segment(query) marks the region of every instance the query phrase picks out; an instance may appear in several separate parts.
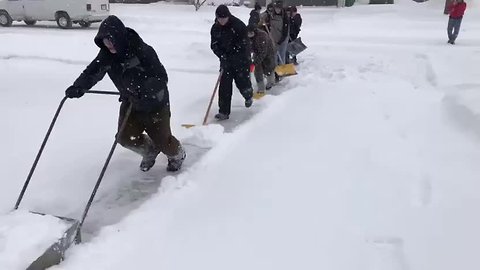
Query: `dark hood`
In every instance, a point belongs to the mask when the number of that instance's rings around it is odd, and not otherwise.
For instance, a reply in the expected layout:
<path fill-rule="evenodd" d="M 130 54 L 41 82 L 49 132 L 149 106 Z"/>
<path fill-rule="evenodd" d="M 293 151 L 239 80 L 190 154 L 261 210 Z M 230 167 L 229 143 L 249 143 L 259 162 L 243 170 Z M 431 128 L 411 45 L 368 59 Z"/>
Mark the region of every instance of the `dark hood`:
<path fill-rule="evenodd" d="M 128 36 L 127 38 L 128 33 L 127 29 L 123 23 L 118 17 L 111 15 L 104 20 L 101 24 L 98 32 L 94 40 L 97 46 L 102 49 L 106 49 L 103 43 L 103 39 L 107 38 L 111 40 L 119 56 L 124 56 L 127 54 L 128 46 Z"/>

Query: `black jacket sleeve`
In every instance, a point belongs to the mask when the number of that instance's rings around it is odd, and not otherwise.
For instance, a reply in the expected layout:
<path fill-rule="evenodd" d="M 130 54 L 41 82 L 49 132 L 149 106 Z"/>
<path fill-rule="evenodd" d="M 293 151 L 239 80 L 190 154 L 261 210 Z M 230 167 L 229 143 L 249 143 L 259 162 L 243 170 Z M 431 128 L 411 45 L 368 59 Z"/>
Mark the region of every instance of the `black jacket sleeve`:
<path fill-rule="evenodd" d="M 103 79 L 106 73 L 111 67 L 111 58 L 109 54 L 105 50 L 101 49 L 97 56 L 87 67 L 82 73 L 76 80 L 73 85 L 74 86 L 83 89 L 88 90 L 92 88 L 97 82 Z"/>
<path fill-rule="evenodd" d="M 140 51 L 138 55 L 140 61 L 148 77 L 157 79 L 159 82 L 163 83 L 165 88 L 166 88 L 168 81 L 168 76 L 164 66 L 161 63 L 155 50 L 150 46 L 145 44 Z"/>
<path fill-rule="evenodd" d="M 215 55 L 220 58 L 226 54 L 226 52 L 222 49 L 220 41 L 220 35 L 219 31 L 220 31 L 216 25 L 213 25 L 211 29 L 211 48 Z"/>
<path fill-rule="evenodd" d="M 302 19 L 300 14 L 298 14 L 294 16 L 294 22 L 297 28 L 298 28 L 298 32 L 300 32 L 300 30 L 302 23 Z"/>

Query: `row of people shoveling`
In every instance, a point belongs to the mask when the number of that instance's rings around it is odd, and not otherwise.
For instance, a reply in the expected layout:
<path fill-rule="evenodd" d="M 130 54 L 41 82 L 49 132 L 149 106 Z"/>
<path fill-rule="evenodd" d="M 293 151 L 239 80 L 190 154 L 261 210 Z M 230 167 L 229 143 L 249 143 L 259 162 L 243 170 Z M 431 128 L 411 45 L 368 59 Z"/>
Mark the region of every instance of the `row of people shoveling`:
<path fill-rule="evenodd" d="M 299 34 L 302 20 L 295 7 L 284 8 L 282 2 L 276 2 L 272 4 L 268 4 L 266 12 L 261 13 L 261 7 L 257 4 L 252 12 L 247 26 L 239 19 L 231 14 L 227 6 L 221 4 L 216 10 L 216 19 L 211 31 L 211 48 L 220 60 L 221 76 L 219 94 L 219 112 L 214 116 L 218 120 L 228 120 L 231 110 L 232 84 L 234 82 L 245 100 L 245 106 L 250 107 L 253 102 L 253 90 L 250 79 L 250 73 L 253 68 L 257 87 L 257 92 L 261 94 L 273 87 L 274 83 L 280 79 L 275 72 L 275 66 L 292 62 L 297 63 L 295 55 L 291 59 L 287 52 L 287 46 L 289 42 L 295 40 Z"/>
<path fill-rule="evenodd" d="M 167 73 L 153 48 L 144 42 L 135 30 L 124 26 L 123 22 L 113 14 L 102 22 L 93 42 L 101 49 L 97 56 L 86 68 L 70 87 L 66 88 L 65 95 L 69 98 L 80 98 L 107 74 L 113 82 L 120 94 L 121 102 L 118 123 L 117 140 L 122 146 L 143 156 L 139 167 L 143 171 L 147 171 L 152 168 L 159 153 L 164 153 L 168 160 L 167 171 L 179 171 L 186 157 L 186 152 L 180 143 L 172 134 L 170 126 L 170 108 Z M 253 27 L 249 33 L 245 24 L 231 14 L 226 6 L 222 5 L 216 9 L 216 19 L 211 31 L 211 47 L 213 51 L 220 59 L 221 73 L 219 97 L 219 113 L 214 117 L 219 120 L 229 119 L 233 79 L 245 99 L 245 106 L 250 107 L 253 102 L 253 91 L 250 80 L 250 47 L 248 35 L 254 39 L 260 36 L 270 44 L 270 39 L 265 36 L 262 31 Z M 271 67 L 265 68 L 265 60 L 259 56 L 267 50 L 271 50 L 270 45 L 261 46 L 257 41 L 254 54 L 254 60 L 258 70 L 262 70 L 262 76 L 257 76 L 263 80 L 263 73 L 270 77 L 273 71 Z M 270 28 L 274 26 L 273 17 L 269 21 Z M 270 58 L 269 62 L 275 62 Z"/>

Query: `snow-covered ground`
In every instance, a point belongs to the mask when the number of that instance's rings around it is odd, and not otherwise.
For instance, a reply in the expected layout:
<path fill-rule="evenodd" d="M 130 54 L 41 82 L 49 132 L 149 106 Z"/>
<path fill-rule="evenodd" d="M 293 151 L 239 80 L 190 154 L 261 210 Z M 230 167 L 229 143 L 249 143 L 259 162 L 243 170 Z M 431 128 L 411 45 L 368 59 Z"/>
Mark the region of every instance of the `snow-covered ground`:
<path fill-rule="evenodd" d="M 34 214 L 24 210 L 18 210 L 5 215 L 0 216 L 0 269 L 25 269 L 42 254 L 54 243 L 58 241 L 68 229 L 70 224 L 60 219 L 47 215 Z"/>
<path fill-rule="evenodd" d="M 84 227 L 85 243 L 71 249 L 65 262 L 53 269 L 301 269 L 429 270 L 479 269 L 480 218 L 476 215 L 479 206 L 480 146 L 480 13 L 474 4 L 469 5 L 456 46 L 446 44 L 446 22 L 441 1 L 421 4 L 401 0 L 397 5 L 360 5 L 349 8 L 300 8 L 304 22 L 301 37 L 310 48 L 300 56 L 299 75 L 286 79 L 250 109 L 245 109 L 239 93 L 234 96 L 232 118 L 225 123 L 186 130 L 180 126 L 185 123 L 200 124 L 218 73 L 218 61 L 209 48 L 209 32 L 214 16 L 214 7 L 204 6 L 196 14 L 191 6 L 155 4 L 149 5 L 112 5 L 112 11 L 156 49 L 169 74 L 173 132 L 186 146 L 189 154 L 183 172 L 171 175 L 165 172 L 165 158 L 161 157 L 151 171 L 143 173 L 138 170 L 139 156 L 120 148 L 116 152 Z M 6 113 L 1 120 L 0 146 L 4 153 L 0 157 L 0 212 L 6 214 L 11 210 L 55 110 L 68 87 L 98 51 L 92 40 L 97 29 L 59 30 L 51 23 L 42 23 L 34 27 L 17 24 L 10 28 L 0 28 L 1 109 Z M 115 97 L 87 95 L 79 100 L 68 100 L 20 208 L 75 218 L 80 217 L 110 147 L 115 132 L 118 103 Z M 246 22 L 250 10 L 238 7 L 231 10 Z M 113 85 L 106 79 L 94 89 L 113 90 Z"/>

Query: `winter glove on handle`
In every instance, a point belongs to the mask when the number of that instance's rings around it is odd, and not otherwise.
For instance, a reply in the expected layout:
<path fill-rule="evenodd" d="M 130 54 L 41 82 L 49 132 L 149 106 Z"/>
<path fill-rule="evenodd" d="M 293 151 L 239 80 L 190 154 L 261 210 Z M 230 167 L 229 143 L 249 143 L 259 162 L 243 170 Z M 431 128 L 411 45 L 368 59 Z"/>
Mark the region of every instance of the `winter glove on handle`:
<path fill-rule="evenodd" d="M 65 92 L 66 97 L 71 98 L 79 98 L 83 96 L 85 94 L 86 90 L 76 87 L 72 85 L 73 86 L 68 87 Z"/>

